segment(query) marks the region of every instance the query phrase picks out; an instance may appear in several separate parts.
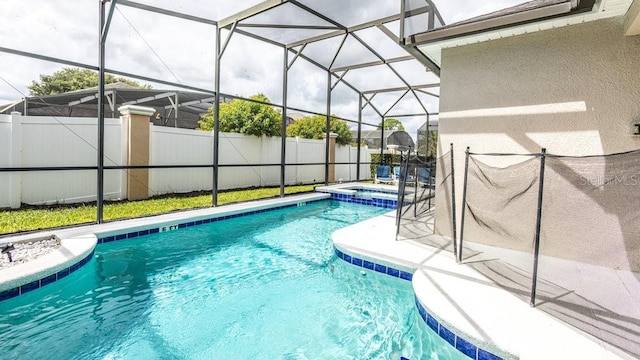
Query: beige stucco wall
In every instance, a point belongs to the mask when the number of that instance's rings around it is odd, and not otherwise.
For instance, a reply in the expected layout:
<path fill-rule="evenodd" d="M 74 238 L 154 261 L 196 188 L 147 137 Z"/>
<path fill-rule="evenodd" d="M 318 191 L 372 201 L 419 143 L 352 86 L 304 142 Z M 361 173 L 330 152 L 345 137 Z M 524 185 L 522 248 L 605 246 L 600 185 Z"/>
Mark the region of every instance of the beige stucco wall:
<path fill-rule="evenodd" d="M 537 153 L 544 147 L 549 153 L 568 155 L 587 155 L 616 153 L 640 148 L 640 136 L 632 136 L 632 124 L 640 122 L 640 36 L 624 37 L 623 32 L 624 19 L 620 17 L 554 29 L 445 50 L 442 55 L 439 137 L 439 154 L 447 152 L 450 143 L 454 143 L 456 168 L 456 186 L 459 220 L 464 168 L 464 150 L 468 145 L 473 152 Z M 626 227 L 620 219 L 626 210 L 606 208 L 594 198 L 592 206 L 611 217 L 603 220 L 609 222 L 614 221 L 624 235 L 616 239 L 589 237 L 591 232 L 585 231 L 543 244 L 542 252 L 553 256 L 566 257 L 612 267 L 640 270 L 640 229 Z M 438 198 L 436 204 L 436 222 L 446 221 L 447 199 Z M 502 158 L 493 161 L 495 166 L 502 166 L 520 159 Z M 465 232 L 465 240 L 484 242 L 488 240 L 475 238 L 473 233 Z M 612 256 L 601 256 L 594 252 L 608 250 Z M 592 253 L 576 252 L 575 248 L 588 248 Z M 627 190 L 636 194 L 640 191 L 639 185 Z M 450 226 L 439 226 L 445 236 Z M 579 224 L 574 224 L 571 229 L 580 228 Z"/>

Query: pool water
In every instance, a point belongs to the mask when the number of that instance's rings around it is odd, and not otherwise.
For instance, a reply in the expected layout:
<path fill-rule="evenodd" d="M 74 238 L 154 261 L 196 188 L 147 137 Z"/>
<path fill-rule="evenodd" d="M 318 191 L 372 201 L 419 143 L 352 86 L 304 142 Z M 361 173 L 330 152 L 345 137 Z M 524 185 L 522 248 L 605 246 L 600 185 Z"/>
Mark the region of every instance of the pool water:
<path fill-rule="evenodd" d="M 330 234 L 337 229 L 389 211 L 384 209 L 336 201 L 322 201 L 294 208 L 282 209 L 98 246 L 94 258 L 85 266 L 65 279 L 18 297 L 0 303 L 0 352 L 2 359 L 357 359 L 462 359 L 462 355 L 430 331 L 417 314 L 410 282 L 368 271 L 363 275 L 360 269 L 345 263 L 334 256 Z"/>

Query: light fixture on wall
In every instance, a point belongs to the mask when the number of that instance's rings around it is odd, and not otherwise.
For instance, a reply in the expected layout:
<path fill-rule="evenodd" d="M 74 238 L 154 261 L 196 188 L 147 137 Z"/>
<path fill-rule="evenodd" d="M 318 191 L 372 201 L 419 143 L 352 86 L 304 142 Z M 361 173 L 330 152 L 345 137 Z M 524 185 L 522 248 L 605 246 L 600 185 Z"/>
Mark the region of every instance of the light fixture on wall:
<path fill-rule="evenodd" d="M 640 124 L 637 123 L 633 125 L 633 135 L 640 135 Z"/>

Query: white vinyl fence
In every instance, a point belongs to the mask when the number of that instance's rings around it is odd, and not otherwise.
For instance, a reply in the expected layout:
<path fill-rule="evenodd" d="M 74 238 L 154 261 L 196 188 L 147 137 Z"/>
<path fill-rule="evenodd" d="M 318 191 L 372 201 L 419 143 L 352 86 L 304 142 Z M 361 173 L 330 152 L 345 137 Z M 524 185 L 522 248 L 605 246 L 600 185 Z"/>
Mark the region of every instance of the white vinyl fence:
<path fill-rule="evenodd" d="M 96 166 L 97 161 L 97 118 L 40 117 L 13 115 L 0 115 L 0 167 Z M 17 207 L 22 203 L 31 204 L 48 204 L 96 201 L 96 170 L 75 170 L 71 171 L 50 171 L 0 172 L 0 208 Z M 219 161 L 221 165 L 238 164 L 270 164 L 274 166 L 232 167 L 219 167 L 219 189 L 229 189 L 280 185 L 280 160 L 281 138 L 256 137 L 233 133 L 220 133 Z M 211 132 L 155 126 L 150 123 L 150 165 L 200 165 L 213 163 L 213 136 Z M 213 170 L 209 168 L 189 168 L 185 169 L 149 169 L 149 196 L 212 189 Z M 126 130 L 121 119 L 105 119 L 105 166 L 124 166 L 127 162 L 127 143 Z M 286 162 L 291 164 L 300 163 L 325 163 L 325 141 L 294 138 L 286 138 Z M 325 165 L 302 166 L 286 165 L 285 184 L 290 185 L 317 183 L 324 181 Z M 104 199 L 120 199 L 126 196 L 126 170 L 105 170 Z M 345 181 L 356 180 L 356 164 L 350 165 L 335 165 L 335 179 Z M 356 162 L 357 149 L 349 146 L 336 146 L 336 162 Z M 370 179 L 369 164 L 361 164 L 360 179 Z M 369 152 L 364 147 L 361 152 L 361 162 L 366 163 L 370 161 Z"/>

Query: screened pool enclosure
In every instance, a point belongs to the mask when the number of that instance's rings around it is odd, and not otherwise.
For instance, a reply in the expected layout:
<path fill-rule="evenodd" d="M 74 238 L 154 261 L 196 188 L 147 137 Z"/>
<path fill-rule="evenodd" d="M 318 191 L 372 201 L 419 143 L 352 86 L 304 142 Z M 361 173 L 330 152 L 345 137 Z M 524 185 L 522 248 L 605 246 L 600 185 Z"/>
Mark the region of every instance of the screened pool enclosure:
<path fill-rule="evenodd" d="M 4 23 L 14 36 L 3 36 L 0 45 L 1 76 L 0 133 L 8 150 L 0 157 L 0 177 L 5 191 L 0 196 L 0 206 L 6 209 L 29 205 L 47 205 L 96 202 L 95 223 L 113 218 L 104 212 L 104 205 L 110 201 L 140 198 L 130 195 L 133 188 L 145 198 L 196 192 L 210 196 L 209 205 L 219 206 L 221 193 L 231 189 L 279 187 L 278 196 L 297 191 L 294 186 L 372 179 L 371 168 L 388 149 L 367 149 L 362 133 L 379 130 L 380 138 L 385 138 L 384 120 L 393 118 L 403 123 L 406 132 L 413 136 L 438 113 L 439 76 L 416 59 L 422 53 L 401 45 L 405 6 L 402 1 L 267 1 L 187 2 L 110 0 L 100 1 L 73 0 L 55 4 L 47 1 L 12 2 L 0 4 L 2 12 L 16 14 Z M 233 132 L 220 127 L 220 108 L 239 100 L 244 106 L 265 105 L 277 112 L 277 123 L 271 125 L 272 133 L 246 130 L 256 124 L 238 124 Z M 98 73 L 98 85 L 77 90 L 34 94 L 34 84 L 46 76 L 68 68 L 86 69 Z M 313 117 L 321 119 L 321 136 L 286 136 L 290 123 Z M 135 126 L 148 117 L 153 126 L 139 135 Z M 195 129 L 206 114 L 211 118 L 211 130 Z M 427 0 L 418 10 L 427 13 L 435 8 Z M 339 136 L 345 123 L 351 138 L 346 141 Z M 132 153 L 149 144 L 140 161 Z"/>

